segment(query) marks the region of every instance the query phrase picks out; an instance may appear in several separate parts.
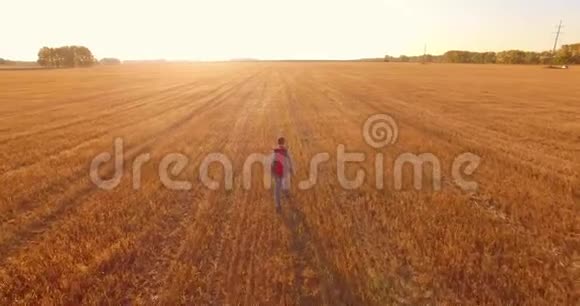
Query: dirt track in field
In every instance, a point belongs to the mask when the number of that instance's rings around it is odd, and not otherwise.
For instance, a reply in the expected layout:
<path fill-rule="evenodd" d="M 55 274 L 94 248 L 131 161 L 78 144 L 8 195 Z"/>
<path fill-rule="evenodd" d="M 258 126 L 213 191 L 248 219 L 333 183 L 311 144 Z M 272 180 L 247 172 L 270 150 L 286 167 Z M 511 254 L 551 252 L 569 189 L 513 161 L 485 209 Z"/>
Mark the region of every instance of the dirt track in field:
<path fill-rule="evenodd" d="M 357 305 L 470 303 L 485 304 L 574 304 L 579 302 L 580 256 L 579 200 L 580 136 L 580 69 L 557 71 L 525 66 L 432 65 L 368 63 L 211 63 L 199 64 L 129 65 L 76 70 L 0 71 L 0 305 L 26 303 L 237 304 L 298 304 Z M 291 194 L 279 216 L 274 209 L 271 192 L 262 186 L 261 169 L 256 165 L 251 190 L 243 190 L 242 172 L 245 159 L 253 153 L 270 154 L 278 135 L 286 136 L 297 171 Z M 414 190 L 411 168 L 405 168 L 402 191 L 395 189 L 393 163 L 403 153 L 432 153 L 441 160 L 442 190 L 433 190 L 434 175 L 425 168 L 422 191 Z M 109 191 L 97 188 L 89 178 L 89 163 L 98 153 L 112 152 L 115 137 L 124 139 L 124 174 L 119 187 Z M 209 190 L 198 179 L 199 164 L 209 153 L 221 152 L 231 159 L 235 176 L 233 190 Z M 381 113 L 392 115 L 399 127 L 398 142 L 378 151 L 365 143 L 361 131 L 368 116 Z M 178 178 L 192 183 L 187 191 L 168 190 L 157 176 L 161 159 L 169 153 L 182 153 L 190 160 Z M 348 178 L 354 178 L 356 169 L 365 169 L 366 182 L 355 190 L 344 190 L 337 180 L 337 145 L 344 144 L 348 152 L 365 152 L 367 161 L 347 165 Z M 451 167 L 454 158 L 465 151 L 481 156 L 481 163 L 471 178 L 479 183 L 477 192 L 465 192 L 453 182 Z M 329 152 L 331 161 L 320 166 L 318 183 L 310 190 L 300 190 L 296 183 L 309 177 L 310 159 L 319 152 Z M 152 159 L 143 166 L 140 190 L 132 189 L 132 161 L 147 152 Z M 377 153 L 384 153 L 384 189 L 376 190 L 374 159 Z M 101 168 L 103 178 L 114 175 L 111 163 Z M 225 174 L 213 166 L 210 175 L 219 180 Z"/>

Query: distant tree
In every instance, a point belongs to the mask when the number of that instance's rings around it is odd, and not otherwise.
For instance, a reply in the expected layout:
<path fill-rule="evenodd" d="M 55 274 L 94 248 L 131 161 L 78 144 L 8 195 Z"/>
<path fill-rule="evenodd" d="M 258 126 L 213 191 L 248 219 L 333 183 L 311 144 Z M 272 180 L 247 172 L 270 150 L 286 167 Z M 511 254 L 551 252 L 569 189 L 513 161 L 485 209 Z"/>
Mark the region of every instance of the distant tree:
<path fill-rule="evenodd" d="M 5 64 L 6 64 L 6 60 L 2 58 L 0 58 L 0 65 Z"/>
<path fill-rule="evenodd" d="M 481 64 L 485 63 L 485 54 L 483 53 L 474 52 L 470 52 L 470 62 L 472 63 L 476 63 Z"/>
<path fill-rule="evenodd" d="M 497 56 L 497 63 L 504 64 L 524 64 L 526 59 L 526 54 L 524 51 L 518 50 L 510 50 L 508 51 L 503 51 L 498 53 Z"/>
<path fill-rule="evenodd" d="M 484 60 L 484 63 L 496 63 L 496 53 L 494 52 L 485 52 L 483 56 Z"/>
<path fill-rule="evenodd" d="M 49 67 L 85 67 L 93 65 L 96 62 L 94 57 L 89 49 L 83 46 L 62 46 L 64 47 L 54 48 L 44 47 L 39 50 L 37 63 L 42 66 Z"/>
<path fill-rule="evenodd" d="M 496 53 L 494 52 L 474 52 L 458 50 L 450 50 L 439 56 L 425 55 L 427 56 L 409 56 L 401 55 L 398 59 L 387 55 L 384 60 L 387 61 L 413 62 L 431 62 L 454 63 L 467 63 L 490 64 L 496 63 L 503 64 L 580 64 L 580 43 L 575 44 L 564 45 L 554 54 L 548 51 L 540 52 L 529 52 L 518 50 L 509 50 Z"/>
<path fill-rule="evenodd" d="M 539 63 L 544 65 L 548 65 L 552 63 L 553 59 L 553 54 L 549 51 L 544 51 L 540 53 L 539 54 Z"/>
<path fill-rule="evenodd" d="M 121 60 L 120 60 L 116 58 L 104 58 L 100 60 L 99 63 L 105 65 L 117 65 L 121 64 Z"/>
<path fill-rule="evenodd" d="M 571 64 L 580 64 L 580 43 L 576 43 L 578 44 L 565 45 L 566 48 L 568 48 L 571 54 L 570 61 Z"/>
<path fill-rule="evenodd" d="M 561 65 L 568 64 L 570 61 L 570 57 L 571 55 L 566 51 L 568 50 L 560 50 L 555 54 L 553 62 L 555 64 Z"/>
<path fill-rule="evenodd" d="M 564 45 L 556 52 L 554 60 L 555 64 L 580 64 L 580 43 L 576 44 Z"/>
<path fill-rule="evenodd" d="M 47 47 L 44 47 L 40 49 L 38 53 L 38 58 L 37 63 L 42 66 L 52 66 L 51 59 L 52 54 L 51 53 L 51 49 Z"/>
<path fill-rule="evenodd" d="M 73 46 L 73 50 L 75 61 L 75 66 L 90 66 L 96 63 L 97 62 L 91 51 L 86 47 L 82 46 L 75 46 L 74 48 Z"/>
<path fill-rule="evenodd" d="M 56 53 L 58 54 L 59 62 L 60 60 L 59 66 L 64 67 L 77 67 L 76 62 L 75 53 L 73 47 L 61 47 L 56 49 Z"/>
<path fill-rule="evenodd" d="M 541 56 L 540 53 L 534 52 L 525 52 L 524 61 L 525 64 L 539 64 Z"/>
<path fill-rule="evenodd" d="M 471 63 L 472 61 L 472 54 L 467 51 L 463 51 L 454 50 L 446 52 L 443 56 L 443 60 L 444 62 L 453 63 Z"/>
<path fill-rule="evenodd" d="M 502 51 L 497 53 L 496 62 L 499 64 L 505 64 L 509 63 L 510 59 L 509 60 L 508 52 L 506 51 Z"/>

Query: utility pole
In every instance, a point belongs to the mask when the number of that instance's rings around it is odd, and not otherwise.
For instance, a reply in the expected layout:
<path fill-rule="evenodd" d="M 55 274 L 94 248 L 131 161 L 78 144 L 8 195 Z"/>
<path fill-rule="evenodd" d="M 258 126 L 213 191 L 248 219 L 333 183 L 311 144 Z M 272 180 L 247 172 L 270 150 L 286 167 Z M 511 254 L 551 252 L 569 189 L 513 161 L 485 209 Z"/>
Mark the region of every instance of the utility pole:
<path fill-rule="evenodd" d="M 424 47 L 424 53 L 422 61 L 423 65 L 424 64 L 426 63 L 427 49 L 427 44 L 425 44 Z"/>
<path fill-rule="evenodd" d="M 558 43 L 559 37 L 560 39 L 561 30 L 563 26 L 562 25 L 562 20 L 560 20 L 557 31 L 553 48 L 553 50 L 552 54 L 555 55 Z"/>

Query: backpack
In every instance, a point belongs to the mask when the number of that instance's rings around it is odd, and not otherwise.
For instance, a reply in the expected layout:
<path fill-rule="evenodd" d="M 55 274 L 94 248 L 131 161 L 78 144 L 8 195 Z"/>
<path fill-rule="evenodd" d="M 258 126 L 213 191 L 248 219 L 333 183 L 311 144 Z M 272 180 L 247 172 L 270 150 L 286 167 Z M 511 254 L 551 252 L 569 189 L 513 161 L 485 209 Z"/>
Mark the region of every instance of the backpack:
<path fill-rule="evenodd" d="M 274 159 L 272 163 L 272 172 L 275 176 L 279 177 L 283 177 L 284 173 L 285 158 L 287 157 L 287 152 L 286 148 L 280 147 L 281 148 L 274 149 Z"/>

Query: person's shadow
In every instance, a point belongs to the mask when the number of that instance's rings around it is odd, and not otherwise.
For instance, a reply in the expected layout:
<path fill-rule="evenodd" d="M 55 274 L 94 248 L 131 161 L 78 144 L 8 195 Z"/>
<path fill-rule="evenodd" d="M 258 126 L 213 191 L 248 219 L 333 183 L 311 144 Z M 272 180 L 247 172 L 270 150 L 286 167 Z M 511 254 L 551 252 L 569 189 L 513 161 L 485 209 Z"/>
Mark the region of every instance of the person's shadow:
<path fill-rule="evenodd" d="M 291 251 L 296 254 L 296 258 L 294 286 L 300 296 L 300 305 L 319 305 L 323 304 L 338 305 L 363 305 L 362 301 L 352 293 L 352 291 L 345 279 L 339 272 L 334 264 L 328 260 L 322 247 L 318 242 L 318 239 L 312 233 L 307 223 L 304 213 L 294 205 L 292 197 L 287 205 L 283 205 L 282 211 L 280 214 L 282 221 L 291 233 Z M 313 269 L 315 273 L 314 277 L 304 272 L 308 268 Z M 312 295 L 310 293 L 320 290 L 320 294 Z"/>

